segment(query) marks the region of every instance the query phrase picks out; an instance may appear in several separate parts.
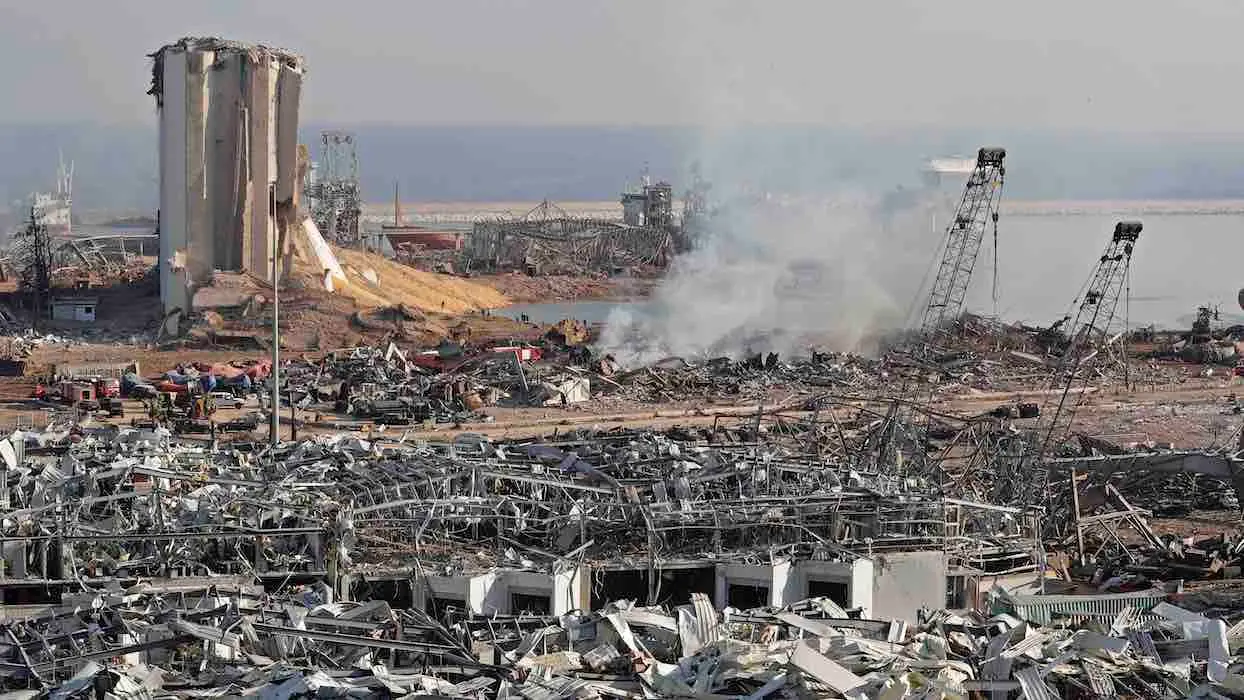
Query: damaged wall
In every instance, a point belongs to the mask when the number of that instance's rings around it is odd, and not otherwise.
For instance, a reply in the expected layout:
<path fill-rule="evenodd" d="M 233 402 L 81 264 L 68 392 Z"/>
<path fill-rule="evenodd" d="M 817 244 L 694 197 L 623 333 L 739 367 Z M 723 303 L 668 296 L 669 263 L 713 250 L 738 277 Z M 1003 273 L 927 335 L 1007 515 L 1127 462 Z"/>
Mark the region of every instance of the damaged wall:
<path fill-rule="evenodd" d="M 935 610 L 945 607 L 947 591 L 947 568 L 945 551 L 912 551 L 908 552 L 889 552 L 879 556 L 875 566 L 872 615 L 880 619 L 904 619 L 915 622 L 913 615 L 920 608 Z"/>
<path fill-rule="evenodd" d="M 176 332 L 176 309 L 188 310 L 195 288 L 208 282 L 214 270 L 242 271 L 270 281 L 272 251 L 296 217 L 298 157 L 296 143 L 303 63 L 301 57 L 287 51 L 213 39 L 184 38 L 155 52 L 151 93 L 156 99 L 159 115 L 160 179 L 161 291 L 168 332 Z"/>

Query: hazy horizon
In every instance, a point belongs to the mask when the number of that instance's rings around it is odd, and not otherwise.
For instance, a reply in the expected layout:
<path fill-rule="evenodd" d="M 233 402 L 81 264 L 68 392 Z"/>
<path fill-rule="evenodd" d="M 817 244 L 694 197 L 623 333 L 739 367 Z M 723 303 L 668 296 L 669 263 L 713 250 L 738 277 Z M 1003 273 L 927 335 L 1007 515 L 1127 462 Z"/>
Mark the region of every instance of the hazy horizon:
<path fill-rule="evenodd" d="M 963 129 L 869 131 L 862 129 L 778 126 L 715 130 L 675 127 L 523 126 L 491 127 L 373 126 L 306 123 L 301 137 L 315 155 L 318 129 L 341 126 L 356 133 L 364 198 L 369 202 L 391 201 L 394 182 L 399 182 L 403 201 L 601 201 L 615 198 L 625 185 L 637 182 L 646 166 L 653 177 L 670 179 L 680 193 L 687 186 L 690 164 L 700 161 L 710 178 L 714 161 L 736 162 L 751 171 L 730 173 L 732 181 L 750 180 L 756 189 L 779 192 L 862 186 L 881 191 L 919 187 L 923 161 L 935 157 L 973 154 L 979 145 L 1000 144 L 1009 148 L 1007 197 L 1021 200 L 1224 199 L 1244 197 L 1244 138 L 1176 137 L 994 129 L 991 139 Z M 47 125 L 0 125 L 0 210 L 53 183 L 60 152 L 75 164 L 75 201 L 81 209 L 155 210 L 157 156 L 155 126 Z M 705 148 L 706 134 L 712 134 L 712 148 Z M 799 168 L 787 168 L 785 163 L 798 159 Z"/>
<path fill-rule="evenodd" d="M 387 200 L 397 179 L 407 200 L 609 199 L 645 168 L 682 188 L 691 162 L 765 163 L 765 172 L 729 175 L 769 190 L 914 187 L 922 160 L 1003 144 L 1012 152 L 1008 196 L 1024 199 L 1213 198 L 1244 196 L 1244 93 L 1223 87 L 1244 83 L 1244 61 L 1234 48 L 1244 4 L 1223 0 L 1183 4 L 1106 0 L 1087 5 L 1067 0 L 1025 5 L 967 0 L 882 0 L 861 5 L 789 0 L 762 3 L 731 0 L 517 0 L 503 4 L 479 0 L 374 1 L 348 7 L 322 0 L 186 4 L 141 0 L 100 3 L 0 0 L 0 93 L 9 98 L 0 119 L 0 207 L 53 184 L 58 150 L 76 163 L 75 198 L 82 207 L 154 208 L 156 184 L 155 104 L 148 94 L 151 52 L 186 35 L 216 36 L 283 47 L 304 55 L 307 69 L 301 112 L 304 141 L 313 146 L 318 128 L 339 127 L 357 132 L 364 197 Z M 796 175 L 782 172 L 784 160 L 800 160 Z"/>

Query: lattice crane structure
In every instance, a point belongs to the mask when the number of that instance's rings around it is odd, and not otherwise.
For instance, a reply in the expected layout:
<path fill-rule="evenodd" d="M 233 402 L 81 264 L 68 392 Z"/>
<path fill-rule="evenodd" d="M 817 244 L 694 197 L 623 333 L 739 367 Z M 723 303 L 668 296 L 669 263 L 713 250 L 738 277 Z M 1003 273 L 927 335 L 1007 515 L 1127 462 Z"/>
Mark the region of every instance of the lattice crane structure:
<path fill-rule="evenodd" d="M 975 167 L 969 176 L 955 214 L 947 228 L 941 261 L 920 324 L 921 335 L 927 339 L 957 319 L 962 311 L 966 294 L 988 224 L 992 222 L 996 231 L 998 211 L 1005 174 L 1004 161 L 1006 151 L 1002 148 L 980 148 L 978 153 Z"/>
<path fill-rule="evenodd" d="M 1129 271 L 1132 253 L 1144 225 L 1137 220 L 1117 223 L 1109 243 L 1094 269 L 1079 303 L 1075 316 L 1067 330 L 1068 344 L 1059 361 L 1052 379 L 1058 402 L 1052 409 L 1052 413 L 1044 412 L 1041 424 L 1039 456 L 1043 457 L 1069 436 L 1072 421 L 1085 393 L 1077 390 L 1077 384 L 1085 384 L 1093 365 L 1101 356 L 1101 345 L 1109 340 Z"/>
<path fill-rule="evenodd" d="M 1105 355 L 1106 347 L 1111 341 L 1119 305 L 1129 278 L 1132 253 L 1143 227 L 1140 221 L 1126 221 L 1117 223 L 1107 247 L 1095 266 L 1078 304 L 1074 318 L 1067 327 L 1066 345 L 1050 381 L 1051 401 L 1043 409 L 1036 433 L 1028 472 L 1031 476 L 1028 503 L 1040 506 L 1047 498 L 1050 472 L 1044 461 L 1055 454 L 1071 436 L 1072 425 L 1094 367 Z M 1064 531 L 1066 525 L 1073 525 L 1082 551 L 1084 526 L 1079 515 L 1079 485 L 1073 471 L 1070 504 L 1049 504 L 1053 513 L 1069 507 L 1071 517 L 1050 524 L 1054 530 Z"/>

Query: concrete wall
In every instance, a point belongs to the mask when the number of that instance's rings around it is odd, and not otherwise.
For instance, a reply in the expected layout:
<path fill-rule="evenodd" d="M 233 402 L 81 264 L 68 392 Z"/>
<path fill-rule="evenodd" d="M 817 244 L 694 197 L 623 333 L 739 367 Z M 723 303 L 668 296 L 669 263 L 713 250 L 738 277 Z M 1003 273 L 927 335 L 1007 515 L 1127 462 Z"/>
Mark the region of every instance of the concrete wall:
<path fill-rule="evenodd" d="M 298 162 L 297 134 L 302 75 L 301 60 L 290 54 L 233 44 L 183 42 L 161 48 L 162 73 L 160 119 L 161 294 L 166 314 L 176 308 L 188 309 L 192 301 L 187 290 L 207 282 L 214 270 L 244 271 L 270 281 L 274 251 L 279 232 L 295 222 Z M 176 331 L 174 320 L 165 331 Z"/>
<path fill-rule="evenodd" d="M 945 607 L 947 586 L 947 574 L 946 559 L 943 552 L 903 552 L 874 555 L 873 618 L 916 621 L 916 610 L 923 607 L 935 610 Z"/>
<path fill-rule="evenodd" d="M 780 598 L 781 594 L 785 587 L 785 580 L 778 581 L 776 588 L 773 567 L 766 565 L 751 565 L 729 564 L 718 565 L 716 583 L 713 599 L 715 606 L 720 610 L 732 605 L 729 595 L 730 586 L 740 586 L 761 587 L 766 588 L 770 606 L 775 598 L 775 587 L 777 591 L 776 596 Z"/>
<path fill-rule="evenodd" d="M 277 83 L 277 92 L 276 113 L 277 117 L 274 148 L 276 193 L 277 201 L 286 202 L 296 199 L 301 182 L 298 173 L 298 143 L 299 109 L 302 81 L 303 77 L 301 73 L 286 66 L 282 66 Z"/>
<path fill-rule="evenodd" d="M 591 574 L 587 567 L 574 567 L 555 573 L 552 578 L 553 593 L 552 598 L 552 610 L 554 614 L 562 615 L 574 610 L 588 612 L 592 609 L 590 595 Z"/>
<path fill-rule="evenodd" d="M 247 184 L 249 195 L 247 205 L 250 223 L 249 235 L 250 245 L 244 252 L 243 270 L 265 280 L 271 279 L 272 235 L 275 229 L 274 214 L 270 199 L 270 185 L 273 179 L 270 136 L 274 117 L 271 108 L 274 98 L 275 75 L 270 63 L 264 62 L 253 66 L 253 74 L 250 86 L 250 102 L 248 130 L 250 175 Z"/>
<path fill-rule="evenodd" d="M 433 575 L 414 582 L 412 586 L 412 607 L 422 610 L 427 609 L 430 598 L 436 598 L 443 601 L 451 600 L 456 601 L 462 601 L 463 607 L 468 608 L 471 597 L 471 578 L 456 576 L 437 576 Z"/>
<path fill-rule="evenodd" d="M 779 560 L 771 565 L 719 565 L 714 600 L 717 609 L 723 609 L 729 603 L 728 594 L 730 585 L 758 586 L 767 589 L 767 604 L 773 606 L 785 606 L 810 597 L 809 583 L 813 581 L 825 581 L 843 584 L 847 589 L 846 608 L 862 608 L 864 617 L 872 617 L 875 596 L 874 563 L 870 560 L 861 558 L 850 562 L 791 561 Z"/>
<path fill-rule="evenodd" d="M 864 618 L 914 620 L 919 607 L 938 609 L 944 607 L 947 582 L 945 558 L 942 552 L 908 552 L 877 555 L 872 560 L 862 558 L 848 562 L 792 561 L 778 560 L 770 565 L 750 565 L 732 564 L 717 566 L 714 600 L 717 609 L 727 607 L 730 585 L 756 586 L 765 589 L 765 602 L 772 606 L 784 606 L 807 598 L 810 581 L 839 582 L 847 587 L 847 608 L 861 608 Z M 589 611 L 591 572 L 586 566 L 551 574 L 517 571 L 501 571 L 469 576 L 429 576 L 426 586 L 415 586 L 414 605 L 424 607 L 429 587 L 436 596 L 464 600 L 472 612 L 485 615 L 514 613 L 512 602 L 514 593 L 549 597 L 551 613 L 560 615 L 576 609 Z"/>
<path fill-rule="evenodd" d="M 159 264 L 161 295 L 166 313 L 174 308 L 187 308 L 185 276 L 178 258 L 184 256 L 187 237 L 187 150 L 186 95 L 187 60 L 185 52 L 165 52 L 162 65 L 162 106 L 159 113 L 160 223 L 160 260 Z"/>
<path fill-rule="evenodd" d="M 189 286 L 210 276 L 215 266 L 212 221 L 212 208 L 207 198 L 209 177 L 207 154 L 210 100 L 209 84 L 207 74 L 215 59 L 215 51 L 203 51 L 187 53 L 186 90 L 187 94 L 186 119 L 186 221 L 184 269 L 187 280 L 182 286 Z"/>
<path fill-rule="evenodd" d="M 425 585 L 417 585 L 413 595 L 415 607 L 425 607 L 428 597 L 428 587 L 436 597 L 463 600 L 471 612 L 482 615 L 517 613 L 512 604 L 514 594 L 548 597 L 551 614 L 561 615 L 576 609 L 590 610 L 590 572 L 586 567 L 570 569 L 550 575 L 538 572 L 508 571 L 491 572 L 472 576 L 428 576 Z"/>
<path fill-rule="evenodd" d="M 234 240 L 236 222 L 230 210 L 237 208 L 239 174 L 237 168 L 242 136 L 238 127 L 243 106 L 241 91 L 246 59 L 238 54 L 225 52 L 220 54 L 208 76 L 209 103 L 208 120 L 211 130 L 206 146 L 208 173 L 206 200 L 211 203 L 212 258 L 215 266 L 221 269 L 236 269 L 239 264 L 238 245 Z M 233 207 L 220 206 L 227 203 Z"/>

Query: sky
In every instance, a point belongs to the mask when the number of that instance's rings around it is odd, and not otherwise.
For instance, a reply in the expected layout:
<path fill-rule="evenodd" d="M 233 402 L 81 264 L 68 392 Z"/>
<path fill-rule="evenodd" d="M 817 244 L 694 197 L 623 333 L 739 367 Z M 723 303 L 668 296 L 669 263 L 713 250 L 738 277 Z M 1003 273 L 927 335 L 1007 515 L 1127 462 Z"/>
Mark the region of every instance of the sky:
<path fill-rule="evenodd" d="M 1240 0 L 1200 0 L 1183 4 L 1157 0 L 926 1 L 728 0 L 333 0 L 216 0 L 192 3 L 175 0 L 0 0 L 0 122 L 154 123 L 154 106 L 146 91 L 149 74 L 147 53 L 184 35 L 214 35 L 289 48 L 305 55 L 309 72 L 303 107 L 304 119 L 320 123 L 568 125 L 662 125 L 807 124 L 884 129 L 1006 124 L 1008 128 L 1236 134 L 1244 121 L 1244 55 L 1237 49 L 1244 8 Z"/>

